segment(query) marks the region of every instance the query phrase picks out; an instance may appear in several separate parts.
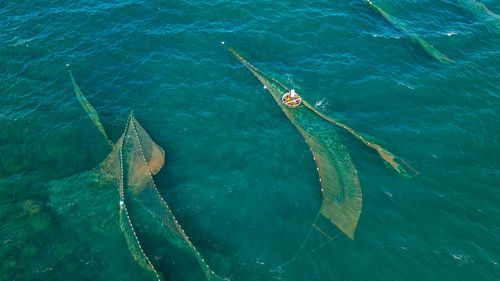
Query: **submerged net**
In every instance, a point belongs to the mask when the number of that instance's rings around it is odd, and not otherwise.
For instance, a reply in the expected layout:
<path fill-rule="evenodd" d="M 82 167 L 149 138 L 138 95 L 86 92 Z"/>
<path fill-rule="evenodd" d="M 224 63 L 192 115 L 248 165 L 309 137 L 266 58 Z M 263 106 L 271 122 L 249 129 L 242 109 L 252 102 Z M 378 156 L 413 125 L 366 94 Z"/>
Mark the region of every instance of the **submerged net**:
<path fill-rule="evenodd" d="M 146 270 L 147 274 L 141 273 L 132 275 L 140 279 L 140 275 L 149 275 L 146 279 L 162 280 L 161 274 L 157 271 L 140 242 L 141 238 L 136 229 L 137 225 L 146 224 L 156 226 L 147 229 L 168 243 L 193 254 L 207 279 L 211 281 L 226 280 L 215 274 L 189 239 L 158 191 L 153 176 L 163 167 L 165 159 L 165 151 L 152 140 L 148 134 L 131 113 L 128 119 L 124 133 L 113 146 L 113 150 L 99 166 L 91 171 L 55 182 L 51 190 L 51 198 L 58 211 L 62 216 L 70 218 L 70 224 L 79 229 L 89 229 L 80 232 L 86 241 L 105 241 L 103 235 L 116 242 L 100 244 L 108 245 L 125 244 L 137 265 Z M 94 123 L 101 132 L 105 132 L 97 113 L 84 97 L 73 79 L 75 90 L 85 110 L 91 108 Z M 116 235 L 118 228 L 124 235 Z M 109 137 L 103 133 L 109 142 Z"/>
<path fill-rule="evenodd" d="M 125 207 L 130 201 L 137 206 L 142 206 L 161 227 L 164 230 L 162 234 L 172 244 L 180 248 L 190 251 L 195 257 L 208 280 L 226 280 L 217 275 L 209 266 L 202 257 L 200 253 L 189 239 L 171 211 L 167 204 L 159 193 L 153 178 L 153 174 L 159 171 L 163 164 L 163 150 L 153 142 L 147 133 L 137 121 L 131 116 L 121 144 L 120 145 L 120 161 L 123 165 L 120 174 L 123 178 L 121 191 L 123 204 Z"/>
<path fill-rule="evenodd" d="M 402 174 L 407 175 L 406 171 L 400 163 L 396 162 L 396 158 L 397 159 L 416 174 L 419 173 L 410 166 L 403 160 L 398 158 L 393 154 L 379 145 L 369 140 L 365 137 L 358 133 L 353 129 L 344 124 L 343 124 L 328 117 L 318 111 L 308 103 L 305 101 L 302 103 L 307 107 L 326 120 L 344 129 L 350 133 L 369 147 L 375 150 L 383 160 L 395 169 L 398 173 Z"/>
<path fill-rule="evenodd" d="M 490 25 L 498 33 L 500 33 L 500 15 L 494 13 L 487 8 L 484 3 L 481 3 L 474 0 L 457 0 L 458 4 L 465 9 Z"/>
<path fill-rule="evenodd" d="M 161 280 L 160 276 L 142 249 L 136 234 L 131 220 L 124 205 L 120 205 L 121 197 L 119 191 L 122 187 L 120 174 L 121 166 L 119 159 L 121 145 L 123 141 L 123 136 L 113 148 L 113 150 L 99 166 L 90 171 L 84 172 L 68 178 L 52 182 L 50 189 L 51 201 L 56 211 L 61 217 L 66 218 L 65 223 L 78 234 L 82 243 L 86 243 L 94 254 L 90 261 L 105 264 L 110 268 L 120 268 L 120 272 L 113 272 L 102 270 L 98 273 L 104 280 L 114 279 L 125 280 L 132 276 L 137 280 Z"/>
<path fill-rule="evenodd" d="M 105 241 L 103 237 L 115 241 L 109 244 L 125 243 L 131 255 L 138 265 L 150 273 L 149 279 L 159 280 L 163 279 L 155 267 L 141 244 L 135 225 L 154 221 L 161 231 L 158 235 L 176 247 L 193 253 L 208 280 L 225 280 L 214 273 L 191 242 L 175 218 L 170 209 L 157 190 L 153 177 L 163 166 L 165 157 L 165 151 L 154 142 L 131 114 L 123 134 L 114 146 L 113 150 L 99 166 L 91 171 L 63 180 L 54 183 L 51 189 L 51 198 L 59 213 L 63 216 L 71 218 L 70 223 L 77 229 L 90 229 L 80 233 L 89 241 Z M 124 235 L 117 235 L 117 229 L 121 230 Z"/>
<path fill-rule="evenodd" d="M 438 50 L 435 47 L 407 28 L 405 23 L 395 17 L 392 16 L 384 11 L 370 0 L 365 0 L 370 6 L 384 17 L 388 21 L 394 26 L 398 28 L 404 32 L 409 36 L 411 40 L 417 43 L 431 56 L 439 61 L 444 64 L 449 64 L 455 61 L 449 58 Z"/>
<path fill-rule="evenodd" d="M 302 98 L 302 102 L 306 107 L 290 108 L 285 106 L 281 100 L 282 95 L 290 90 L 280 82 L 261 71 L 241 57 L 236 51 L 226 46 L 229 51 L 244 65 L 253 73 L 271 94 L 288 118 L 298 129 L 308 144 L 314 157 L 319 172 L 323 196 L 323 203 L 320 212 L 348 236 L 353 239 L 356 226 L 361 212 L 362 202 L 362 195 L 356 170 L 348 153 L 339 136 L 331 124 L 333 124 L 346 130 L 369 147 L 375 149 L 384 160 L 400 173 L 407 174 L 402 165 L 396 162 L 397 157 L 379 145 L 368 140 L 351 128 L 319 112 Z"/>
<path fill-rule="evenodd" d="M 91 105 L 83 94 L 73 77 L 72 72 L 68 70 L 71 78 L 75 93 L 79 102 L 83 108 L 87 113 L 94 124 L 103 135 L 108 143 L 112 146 L 114 145 L 112 141 L 108 135 L 101 122 L 98 114 L 94 107 Z"/>
<path fill-rule="evenodd" d="M 289 119 L 298 129 L 308 144 L 313 154 L 319 172 L 323 196 L 323 201 L 321 209 L 321 214 L 327 218 L 349 237 L 353 240 L 355 230 L 361 211 L 362 199 L 362 195 L 356 170 L 349 155 L 338 134 L 335 130 L 328 122 L 306 107 L 293 108 L 289 108 L 281 102 L 281 96 L 288 91 L 275 80 L 271 79 L 245 60 L 232 49 L 228 48 L 229 51 L 256 76 L 272 95 Z"/>
<path fill-rule="evenodd" d="M 77 253 L 77 259 L 65 261 L 68 265 L 78 269 L 79 278 L 87 280 L 128 280 L 130 276 L 134 276 L 134 280 L 158 280 L 155 274 L 148 270 L 144 270 L 145 260 L 137 245 L 131 230 L 129 224 L 119 211 L 119 196 L 117 189 L 116 181 L 112 180 L 106 175 L 102 174 L 99 168 L 75 175 L 68 178 L 52 181 L 49 188 L 51 204 L 57 215 L 62 218 L 61 225 L 66 230 L 65 234 L 73 231 L 74 235 L 67 235 L 65 241 L 60 243 L 65 247 L 58 252 Z M 120 269 L 119 271 L 108 269 Z"/>

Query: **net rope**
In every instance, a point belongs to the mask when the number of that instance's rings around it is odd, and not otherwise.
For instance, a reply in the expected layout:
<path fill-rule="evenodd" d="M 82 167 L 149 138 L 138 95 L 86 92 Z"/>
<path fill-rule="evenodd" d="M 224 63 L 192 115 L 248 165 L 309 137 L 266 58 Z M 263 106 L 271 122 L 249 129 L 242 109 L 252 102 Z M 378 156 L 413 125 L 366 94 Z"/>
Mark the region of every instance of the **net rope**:
<path fill-rule="evenodd" d="M 142 258 L 137 256 L 133 254 L 133 256 L 141 267 L 151 271 L 154 273 L 158 281 L 161 281 L 159 274 L 148 257 L 145 253 L 142 247 L 133 225 L 127 208 L 127 204 L 125 203 L 124 184 L 123 156 L 123 143 L 122 138 L 118 144 L 119 146 L 118 150 L 119 154 L 119 165 L 120 171 L 119 175 L 120 181 L 119 185 L 120 203 L 120 226 L 126 237 L 131 237 L 125 234 L 127 231 L 126 226 L 130 227 L 129 229 L 133 234 L 135 244 L 132 243 L 131 239 L 126 239 L 130 249 L 138 247 L 142 255 Z M 137 252 L 136 250 L 131 253 Z M 126 221 L 123 219 L 126 218 Z"/>
<path fill-rule="evenodd" d="M 164 162 L 164 151 L 152 141 L 146 132 L 131 113 L 128 119 L 125 131 L 115 146 L 114 150 L 105 162 L 102 169 L 108 173 L 112 170 L 109 166 L 114 164 L 116 157 L 119 164 L 118 177 L 119 181 L 120 213 L 121 228 L 126 238 L 129 249 L 136 262 L 142 267 L 154 273 L 156 280 L 161 280 L 161 275 L 156 269 L 144 250 L 134 226 L 134 221 L 142 218 L 131 216 L 128 206 L 129 202 L 134 202 L 147 211 L 155 221 L 163 227 L 164 231 L 160 235 L 164 236 L 174 245 L 181 248 L 188 248 L 194 255 L 206 277 L 208 281 L 217 280 L 228 280 L 218 276 L 209 266 L 184 231 L 158 190 L 153 177 L 161 168 Z"/>
<path fill-rule="evenodd" d="M 147 169 L 148 174 L 155 192 L 158 200 L 168 212 L 168 214 L 171 218 L 174 223 L 175 227 L 177 231 L 193 253 L 195 257 L 199 263 L 205 274 L 208 280 L 228 280 L 218 276 L 209 266 L 196 248 L 189 239 L 168 206 L 166 202 L 160 194 L 156 185 L 153 178 L 153 173 L 149 163 L 146 158 L 144 148 L 140 139 L 138 131 L 139 124 L 136 125 L 135 118 L 132 117 L 131 121 L 131 125 L 140 149 L 139 150 L 141 153 L 142 157 Z M 169 220 L 161 219 L 165 222 Z"/>
<path fill-rule="evenodd" d="M 327 233 L 321 233 L 324 234 L 327 239 L 327 240 L 323 242 L 317 246 L 308 251 L 301 255 L 300 256 L 300 251 L 296 254 L 289 260 L 285 262 L 278 266 L 278 268 L 282 269 L 282 268 L 291 264 L 297 261 L 299 258 L 304 257 L 311 254 L 321 248 L 325 246 L 331 242 L 335 240 L 343 234 L 339 233 L 332 237 L 326 234 Z M 320 228 L 316 228 L 322 232 L 323 232 Z"/>

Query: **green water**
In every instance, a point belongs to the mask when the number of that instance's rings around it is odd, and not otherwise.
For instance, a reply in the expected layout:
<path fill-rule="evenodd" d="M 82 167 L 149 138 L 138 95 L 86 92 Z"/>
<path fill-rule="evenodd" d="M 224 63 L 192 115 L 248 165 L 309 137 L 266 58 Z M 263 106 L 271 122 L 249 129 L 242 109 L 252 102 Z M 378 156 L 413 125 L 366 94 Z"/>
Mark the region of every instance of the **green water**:
<path fill-rule="evenodd" d="M 166 150 L 166 164 L 155 177 L 157 186 L 187 234 L 210 266 L 221 276 L 239 280 L 500 280 L 500 136 L 499 123 L 500 99 L 500 37 L 491 24 L 453 1 L 376 1 L 378 5 L 455 62 L 443 66 L 362 1 L 160 1 L 160 10 L 156 1 L 0 1 L 0 205 L 0 280 L 150 280 L 148 275 L 135 265 L 119 233 L 108 232 L 109 241 L 90 232 L 100 225 L 87 225 L 82 214 L 61 215 L 61 206 L 49 194 L 54 184 L 77 179 L 101 163 L 111 150 L 76 99 L 65 65 L 69 64 L 80 87 L 99 114 L 105 128 L 114 142 L 122 134 L 130 109 L 155 142 Z M 363 196 L 363 206 L 354 241 L 344 235 L 310 253 L 327 239 L 315 231 L 304 247 L 304 253 L 293 263 L 279 267 L 294 256 L 305 239 L 323 199 L 315 164 L 306 142 L 258 81 L 219 44 L 227 41 L 256 66 L 296 90 L 323 113 L 375 138 L 381 145 L 402 158 L 420 172 L 420 176 L 405 179 L 386 166 L 377 154 L 347 133 L 338 131 L 357 169 Z M 198 264 L 185 253 L 144 233 L 143 245 L 166 280 L 204 280 Z M 75 201 L 96 189 L 94 205 L 107 199 L 91 182 L 87 190 L 67 195 Z M 500 14 L 499 1 L 482 1 L 492 13 Z M 88 214 L 111 218 L 107 213 L 93 213 L 89 202 Z M 328 233 L 335 236 L 341 232 L 332 225 Z"/>

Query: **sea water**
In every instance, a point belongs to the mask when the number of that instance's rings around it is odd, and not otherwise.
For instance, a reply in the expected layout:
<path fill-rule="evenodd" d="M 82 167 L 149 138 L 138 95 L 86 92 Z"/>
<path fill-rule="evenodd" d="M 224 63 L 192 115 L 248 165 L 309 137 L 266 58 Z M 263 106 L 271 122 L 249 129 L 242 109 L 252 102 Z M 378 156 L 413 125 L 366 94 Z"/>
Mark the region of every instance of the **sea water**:
<path fill-rule="evenodd" d="M 157 186 L 191 240 L 217 274 L 239 280 L 500 280 L 500 35 L 494 24 L 452 0 L 412 1 L 379 0 L 375 4 L 407 24 L 408 28 L 456 62 L 447 66 L 438 61 L 362 1 L 351 1 L 144 1 L 1 1 L 0 11 L 0 280 L 142 280 L 143 275 L 122 275 L 125 256 L 106 252 L 112 259 L 99 259 L 102 243 L 80 236 L 94 226 L 78 229 L 68 227 L 71 217 L 60 216 L 49 192 L 52 182 L 79 174 L 96 167 L 111 150 L 78 103 L 67 70 L 71 69 L 80 87 L 99 114 L 112 139 L 118 140 L 131 109 L 152 138 L 167 151 L 166 165 L 155 178 Z M 240 51 L 253 64 L 287 84 L 321 112 L 375 138 L 382 146 L 404 159 L 420 173 L 414 177 L 405 179 L 386 166 L 376 153 L 345 132 L 339 131 L 358 171 L 363 194 L 363 208 L 354 241 L 342 234 L 332 241 L 314 229 L 306 241 L 322 199 L 315 163 L 304 140 L 258 81 L 220 45 L 221 40 Z M 166 254 L 150 257 L 166 280 L 200 280 L 199 266 L 176 257 L 176 246 L 141 240 L 146 250 L 162 246 Z M 491 13 L 500 14 L 500 1 L 483 0 Z M 327 235 L 337 236 L 341 231 L 331 226 Z M 287 263 L 304 243 L 303 249 L 292 263 Z"/>

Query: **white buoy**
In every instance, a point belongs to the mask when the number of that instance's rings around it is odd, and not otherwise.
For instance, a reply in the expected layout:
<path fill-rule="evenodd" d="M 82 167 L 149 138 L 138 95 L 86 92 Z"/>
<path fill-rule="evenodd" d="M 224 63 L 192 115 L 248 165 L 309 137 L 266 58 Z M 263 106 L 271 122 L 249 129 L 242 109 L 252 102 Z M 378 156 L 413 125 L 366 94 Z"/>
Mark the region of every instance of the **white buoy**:
<path fill-rule="evenodd" d="M 224 46 L 225 42 L 224 41 L 221 42 Z"/>

